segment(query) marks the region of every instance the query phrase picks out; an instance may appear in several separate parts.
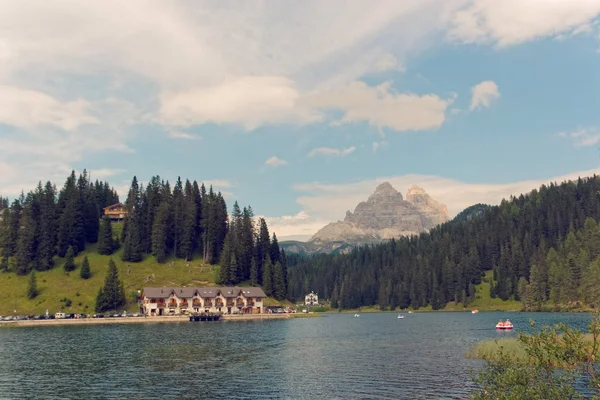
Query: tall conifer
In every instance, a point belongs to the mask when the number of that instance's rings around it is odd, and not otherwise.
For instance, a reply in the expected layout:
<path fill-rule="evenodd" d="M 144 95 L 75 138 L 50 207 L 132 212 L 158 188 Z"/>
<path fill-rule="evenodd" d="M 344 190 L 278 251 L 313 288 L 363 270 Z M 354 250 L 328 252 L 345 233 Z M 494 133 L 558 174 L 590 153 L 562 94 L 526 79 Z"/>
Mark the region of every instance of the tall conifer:
<path fill-rule="evenodd" d="M 103 216 L 100 228 L 100 232 L 98 236 L 98 253 L 104 255 L 110 255 L 115 251 L 115 246 L 112 227 L 112 223 L 109 216 Z"/>
<path fill-rule="evenodd" d="M 91 276 L 91 272 L 88 258 L 86 255 L 83 260 L 81 269 L 80 270 L 80 277 L 83 279 L 89 279 Z"/>
<path fill-rule="evenodd" d="M 74 260 L 75 253 L 73 247 L 69 246 L 65 256 L 65 262 L 63 267 L 66 272 L 68 272 L 72 271 L 76 269 L 76 266 Z"/>
<path fill-rule="evenodd" d="M 37 285 L 36 275 L 35 271 L 32 271 L 31 275 L 30 273 L 30 278 L 28 282 L 28 286 L 27 295 L 28 299 L 32 299 L 38 296 L 39 292 Z"/>

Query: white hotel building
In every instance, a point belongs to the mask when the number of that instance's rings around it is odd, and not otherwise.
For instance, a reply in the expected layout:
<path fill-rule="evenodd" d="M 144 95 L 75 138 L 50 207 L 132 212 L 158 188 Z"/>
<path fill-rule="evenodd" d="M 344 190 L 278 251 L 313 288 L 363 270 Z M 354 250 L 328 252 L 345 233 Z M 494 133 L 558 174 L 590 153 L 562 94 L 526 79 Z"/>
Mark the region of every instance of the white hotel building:
<path fill-rule="evenodd" d="M 266 296 L 262 289 L 257 287 L 157 287 L 145 287 L 142 294 L 142 307 L 144 314 L 148 316 L 177 315 L 195 313 L 252 314 L 259 314 L 264 313 L 263 300 Z"/>

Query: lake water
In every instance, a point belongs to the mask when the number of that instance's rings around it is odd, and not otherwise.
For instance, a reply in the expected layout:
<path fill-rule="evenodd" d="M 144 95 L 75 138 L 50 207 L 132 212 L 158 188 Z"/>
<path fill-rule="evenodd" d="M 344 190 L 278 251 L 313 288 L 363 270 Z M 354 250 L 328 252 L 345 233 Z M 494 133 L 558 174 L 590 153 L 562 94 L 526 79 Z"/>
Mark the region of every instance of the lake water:
<path fill-rule="evenodd" d="M 126 398 L 131 399 L 396 399 L 466 399 L 473 386 L 469 371 L 480 365 L 480 361 L 466 358 L 465 354 L 471 345 L 482 340 L 506 336 L 514 336 L 516 332 L 498 332 L 493 328 L 500 318 L 510 318 L 517 329 L 529 330 L 529 319 L 533 318 L 539 324 L 566 322 L 573 327 L 585 329 L 590 319 L 589 314 L 511 313 L 481 313 L 474 315 L 467 313 L 412 313 L 399 320 L 394 313 L 361 314 L 357 319 L 351 314 L 330 314 L 323 317 L 264 321 L 231 321 L 18 328 L 0 329 L 0 398 L 15 399 L 37 398 L 62 399 Z"/>

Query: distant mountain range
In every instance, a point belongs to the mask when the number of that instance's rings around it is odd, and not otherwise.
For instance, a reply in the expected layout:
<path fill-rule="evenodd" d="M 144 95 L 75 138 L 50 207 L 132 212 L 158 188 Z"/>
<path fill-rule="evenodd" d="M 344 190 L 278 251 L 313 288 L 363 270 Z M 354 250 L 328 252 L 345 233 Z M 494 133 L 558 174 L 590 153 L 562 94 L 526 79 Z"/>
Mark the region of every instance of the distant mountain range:
<path fill-rule="evenodd" d="M 386 182 L 379 185 L 368 199 L 358 204 L 353 212 L 347 211 L 345 220 L 330 223 L 319 230 L 308 242 L 292 241 L 284 241 L 279 244 L 288 252 L 303 254 L 328 253 L 347 253 L 354 247 L 358 245 L 377 243 L 394 238 L 427 232 L 432 228 L 449 220 L 447 207 L 435 200 L 417 185 L 412 185 L 407 192 L 406 199 L 390 183 Z"/>

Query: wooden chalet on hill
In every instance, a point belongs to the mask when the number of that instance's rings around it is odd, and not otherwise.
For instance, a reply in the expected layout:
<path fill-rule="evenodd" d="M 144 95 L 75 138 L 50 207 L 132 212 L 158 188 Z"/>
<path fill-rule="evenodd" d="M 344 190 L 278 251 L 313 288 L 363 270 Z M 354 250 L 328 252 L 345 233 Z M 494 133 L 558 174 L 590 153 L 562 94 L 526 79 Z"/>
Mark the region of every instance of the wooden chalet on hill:
<path fill-rule="evenodd" d="M 128 212 L 125 206 L 121 203 L 117 203 L 112 205 L 111 205 L 103 209 L 104 213 L 104 215 L 108 216 L 111 220 L 116 221 L 120 221 L 124 219 Z"/>

